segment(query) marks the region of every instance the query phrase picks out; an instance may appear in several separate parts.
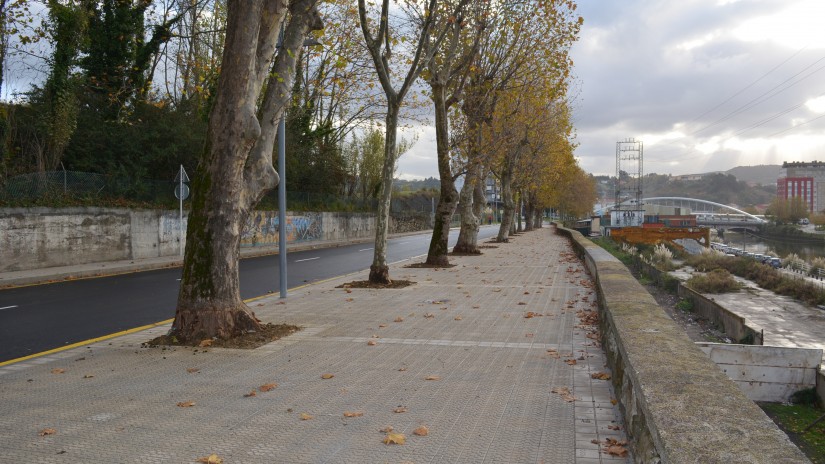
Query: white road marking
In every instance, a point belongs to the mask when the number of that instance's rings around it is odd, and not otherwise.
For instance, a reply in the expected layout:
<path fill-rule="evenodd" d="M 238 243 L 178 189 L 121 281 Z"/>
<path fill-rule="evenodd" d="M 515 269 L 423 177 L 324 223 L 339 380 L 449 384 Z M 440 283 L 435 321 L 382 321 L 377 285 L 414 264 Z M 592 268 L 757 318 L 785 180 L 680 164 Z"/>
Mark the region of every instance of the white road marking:
<path fill-rule="evenodd" d="M 17 305 L 11 305 L 13 306 L 0 307 L 0 310 L 16 308 L 19 306 Z"/>
<path fill-rule="evenodd" d="M 294 261 L 295 263 L 300 262 L 315 260 L 320 259 L 320 257 L 312 257 L 314 258 L 309 258 L 297 260 Z"/>
<path fill-rule="evenodd" d="M 366 251 L 373 250 L 373 248 L 367 248 L 358 250 L 360 252 Z"/>

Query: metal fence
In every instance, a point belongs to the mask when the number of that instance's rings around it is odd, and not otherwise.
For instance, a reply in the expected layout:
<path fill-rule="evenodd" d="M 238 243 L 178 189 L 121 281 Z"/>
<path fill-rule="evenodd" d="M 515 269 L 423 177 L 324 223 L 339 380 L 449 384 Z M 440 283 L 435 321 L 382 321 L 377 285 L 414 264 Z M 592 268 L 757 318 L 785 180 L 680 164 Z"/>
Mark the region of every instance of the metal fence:
<path fill-rule="evenodd" d="M 86 199 L 119 198 L 136 201 L 153 202 L 165 202 L 174 200 L 174 182 L 139 179 L 111 176 L 94 173 L 71 171 L 47 171 L 14 176 L 0 184 L 0 199 L 10 203 L 22 203 L 46 199 L 58 199 L 63 198 Z"/>
<path fill-rule="evenodd" d="M 91 206 L 102 206 L 113 200 L 121 200 L 148 203 L 160 206 L 176 206 L 177 202 L 174 192 L 178 182 L 128 178 L 94 173 L 73 171 L 48 171 L 15 176 L 4 180 L 0 179 L 0 203 L 15 206 L 24 206 L 32 204 L 65 203 L 65 200 L 75 200 Z M 291 211 L 375 211 L 377 207 L 377 200 L 309 192 L 287 192 L 287 208 Z M 257 209 L 277 209 L 277 189 L 273 189 L 265 195 Z M 412 210 L 407 204 L 393 204 L 393 212 L 404 212 Z"/>

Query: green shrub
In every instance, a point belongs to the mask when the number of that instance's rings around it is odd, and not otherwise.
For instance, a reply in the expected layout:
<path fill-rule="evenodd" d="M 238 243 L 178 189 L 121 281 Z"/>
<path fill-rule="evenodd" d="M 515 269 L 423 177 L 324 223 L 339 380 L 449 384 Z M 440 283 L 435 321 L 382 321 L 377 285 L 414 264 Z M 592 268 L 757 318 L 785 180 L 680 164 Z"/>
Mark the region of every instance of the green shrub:
<path fill-rule="evenodd" d="M 676 309 L 687 312 L 691 312 L 694 308 L 694 304 L 692 300 L 690 299 L 684 298 L 686 299 L 681 299 L 675 306 Z"/>
<path fill-rule="evenodd" d="M 693 276 L 685 284 L 690 288 L 701 293 L 710 293 L 714 294 L 734 292 L 739 290 L 741 286 L 726 269 L 715 269 L 705 274 Z"/>

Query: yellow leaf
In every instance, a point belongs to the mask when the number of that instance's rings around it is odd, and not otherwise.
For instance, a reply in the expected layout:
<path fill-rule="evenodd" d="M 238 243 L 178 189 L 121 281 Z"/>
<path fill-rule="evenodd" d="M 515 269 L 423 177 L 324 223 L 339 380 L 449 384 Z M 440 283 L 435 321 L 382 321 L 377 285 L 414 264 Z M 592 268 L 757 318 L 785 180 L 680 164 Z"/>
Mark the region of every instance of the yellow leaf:
<path fill-rule="evenodd" d="M 185 408 L 191 407 L 195 405 L 196 403 L 192 401 L 187 401 L 185 402 L 178 402 L 177 405 L 178 407 Z"/>
<path fill-rule="evenodd" d="M 270 383 L 259 386 L 259 390 L 261 392 L 267 392 L 272 390 L 274 389 L 279 385 L 276 383 Z"/>
<path fill-rule="evenodd" d="M 300 415 L 300 419 L 304 421 L 313 419 L 313 416 L 309 414 L 305 413 L 301 413 Z"/>
<path fill-rule="evenodd" d="M 334 377 L 334 374 L 329 373 L 325 373 L 321 375 L 322 380 L 323 379 L 330 379 Z"/>
<path fill-rule="evenodd" d="M 610 380 L 611 378 L 611 374 L 604 372 L 599 372 L 591 374 L 591 378 L 601 380 Z"/>
<path fill-rule="evenodd" d="M 344 417 L 359 417 L 363 416 L 364 413 L 360 411 L 346 411 L 343 413 Z"/>
<path fill-rule="evenodd" d="M 204 464 L 223 464 L 223 462 L 222 458 L 218 457 L 218 455 L 213 453 L 206 457 L 202 457 L 197 460 L 197 462 Z"/>
<path fill-rule="evenodd" d="M 388 433 L 384 439 L 383 438 L 383 443 L 388 444 L 396 444 L 401 445 L 405 444 L 405 438 L 404 434 L 398 433 Z"/>
<path fill-rule="evenodd" d="M 412 433 L 418 436 L 428 436 L 429 431 L 427 427 L 422 425 L 417 428 Z"/>
<path fill-rule="evenodd" d="M 205 339 L 201 341 L 198 346 L 201 347 L 209 347 L 212 345 L 213 341 L 214 340 L 209 339 Z"/>
<path fill-rule="evenodd" d="M 39 432 L 39 436 L 43 436 L 52 435 L 56 433 L 56 430 L 52 428 L 44 428 Z"/>

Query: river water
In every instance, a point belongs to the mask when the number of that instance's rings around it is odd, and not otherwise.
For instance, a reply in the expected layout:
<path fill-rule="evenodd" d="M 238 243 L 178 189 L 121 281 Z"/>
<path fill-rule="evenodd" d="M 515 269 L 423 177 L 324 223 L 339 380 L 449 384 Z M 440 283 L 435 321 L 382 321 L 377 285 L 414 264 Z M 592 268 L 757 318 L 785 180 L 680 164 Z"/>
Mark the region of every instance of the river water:
<path fill-rule="evenodd" d="M 728 231 L 725 231 L 723 239 L 713 236 L 711 241 L 720 241 L 728 245 L 743 249 L 749 252 L 774 255 L 784 258 L 790 253 L 794 253 L 804 260 L 809 262 L 816 257 L 825 257 L 825 242 L 820 245 L 814 245 L 806 243 L 795 243 L 789 240 L 776 240 L 759 238 L 751 235 Z"/>

